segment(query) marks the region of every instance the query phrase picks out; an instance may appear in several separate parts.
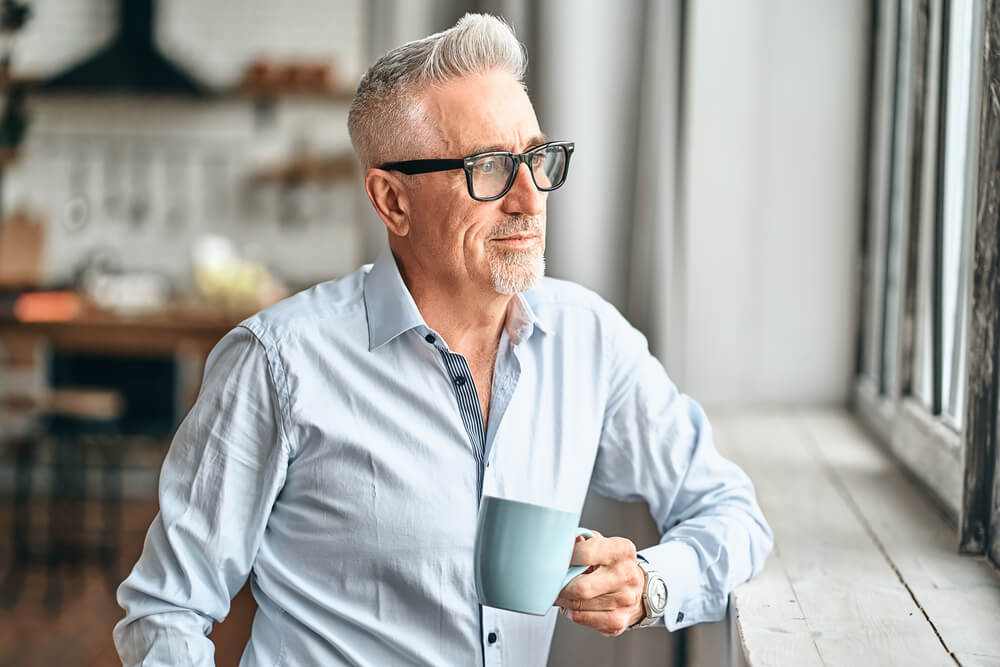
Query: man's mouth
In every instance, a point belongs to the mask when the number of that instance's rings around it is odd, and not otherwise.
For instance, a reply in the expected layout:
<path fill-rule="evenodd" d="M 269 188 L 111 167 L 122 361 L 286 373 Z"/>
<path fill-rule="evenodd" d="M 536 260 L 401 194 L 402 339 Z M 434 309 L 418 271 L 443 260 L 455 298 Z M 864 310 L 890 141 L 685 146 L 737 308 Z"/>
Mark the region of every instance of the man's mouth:
<path fill-rule="evenodd" d="M 495 237 L 490 240 L 508 243 L 524 243 L 536 240 L 537 238 L 537 234 L 531 233 L 519 233 L 501 237 Z"/>

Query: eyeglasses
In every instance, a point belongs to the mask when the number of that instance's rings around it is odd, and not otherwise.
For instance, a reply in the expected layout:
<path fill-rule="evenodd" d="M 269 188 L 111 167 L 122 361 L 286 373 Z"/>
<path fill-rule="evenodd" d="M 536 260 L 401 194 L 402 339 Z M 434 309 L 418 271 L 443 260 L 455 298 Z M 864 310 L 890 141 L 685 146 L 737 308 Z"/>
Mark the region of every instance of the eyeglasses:
<path fill-rule="evenodd" d="M 521 163 L 527 165 L 535 187 L 540 191 L 552 191 L 562 186 L 566 178 L 569 161 L 575 146 L 573 142 L 548 142 L 521 154 L 506 152 L 486 152 L 459 159 L 425 159 L 384 163 L 379 168 L 386 170 L 395 170 L 409 175 L 461 169 L 465 171 L 468 192 L 472 198 L 478 201 L 491 201 L 499 199 L 506 195 L 512 187 Z"/>

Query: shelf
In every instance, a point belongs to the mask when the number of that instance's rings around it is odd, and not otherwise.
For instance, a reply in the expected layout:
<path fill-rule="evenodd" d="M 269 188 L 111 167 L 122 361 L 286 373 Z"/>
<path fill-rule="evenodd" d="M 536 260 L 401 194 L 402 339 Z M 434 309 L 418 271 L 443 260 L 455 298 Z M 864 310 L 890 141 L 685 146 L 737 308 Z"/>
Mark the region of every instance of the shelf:
<path fill-rule="evenodd" d="M 233 96 L 251 99 L 255 101 L 268 101 L 280 99 L 299 99 L 325 101 L 350 102 L 354 96 L 354 89 L 342 86 L 319 86 L 313 87 L 289 85 L 259 86 L 250 86 L 242 85 L 233 92 Z"/>
<path fill-rule="evenodd" d="M 347 85 L 334 83 L 325 78 L 316 77 L 311 80 L 307 78 L 260 83 L 245 81 L 227 89 L 205 88 L 206 99 L 244 99 L 251 102 L 267 102 L 284 99 L 349 102 L 353 99 L 355 92 L 354 88 Z M 0 90 L 16 85 L 25 87 L 29 94 L 46 96 L 61 95 L 105 96 L 109 94 L 149 96 L 149 91 L 132 91 L 125 89 L 110 91 L 81 89 L 77 91 L 64 90 L 56 91 L 44 89 L 47 78 L 36 74 L 16 73 L 8 77 L 0 76 Z"/>
<path fill-rule="evenodd" d="M 322 156 L 297 158 L 255 169 L 250 175 L 250 181 L 257 184 L 301 185 L 307 183 L 331 184 L 355 179 L 359 173 L 359 166 L 353 154 L 348 152 L 333 156 Z"/>
<path fill-rule="evenodd" d="M 343 101 L 348 102 L 352 100 L 355 92 L 353 87 L 346 85 L 336 67 L 332 63 L 318 62 L 276 62 L 260 60 L 252 64 L 247 68 L 241 81 L 236 87 L 237 94 L 263 101 L 270 101 L 280 98 L 302 98 Z"/>

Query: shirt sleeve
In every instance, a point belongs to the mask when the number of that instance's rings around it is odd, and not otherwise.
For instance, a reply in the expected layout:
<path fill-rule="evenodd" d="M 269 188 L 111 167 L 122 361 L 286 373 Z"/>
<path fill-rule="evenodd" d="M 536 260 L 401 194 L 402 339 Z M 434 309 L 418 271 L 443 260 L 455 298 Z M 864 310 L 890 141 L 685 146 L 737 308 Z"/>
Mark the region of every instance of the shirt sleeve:
<path fill-rule="evenodd" d="M 159 485 L 159 511 L 149 529 L 140 558 L 118 590 L 118 600 L 126 615 L 114 628 L 114 641 L 124 665 L 214 665 L 214 646 L 207 637 L 213 622 L 225 619 L 232 599 L 246 581 L 262 538 L 270 511 L 284 480 L 289 455 L 272 370 L 264 347 L 250 330 L 239 326 L 222 339 L 210 354 L 199 398 L 175 435 L 161 469 Z"/>
<path fill-rule="evenodd" d="M 602 435 L 591 485 L 595 492 L 622 501 L 645 501 L 662 537 L 660 544 L 638 551 L 664 578 L 669 593 L 662 622 L 670 631 L 698 623 L 720 620 L 725 614 L 730 591 L 760 570 L 773 544 L 773 535 L 759 507 L 751 481 L 740 468 L 720 455 L 713 441 L 712 430 L 703 410 L 692 398 L 679 392 L 657 359 L 650 354 L 645 338 L 615 311 L 611 328 L 614 333 L 605 358 L 612 376 Z"/>

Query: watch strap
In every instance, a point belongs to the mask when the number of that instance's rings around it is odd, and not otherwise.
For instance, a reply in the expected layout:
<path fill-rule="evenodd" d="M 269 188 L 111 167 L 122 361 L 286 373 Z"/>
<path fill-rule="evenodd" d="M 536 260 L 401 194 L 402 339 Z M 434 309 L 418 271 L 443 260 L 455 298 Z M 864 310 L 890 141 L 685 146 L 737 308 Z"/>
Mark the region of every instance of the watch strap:
<path fill-rule="evenodd" d="M 644 581 L 641 601 L 644 612 L 644 617 L 628 628 L 630 630 L 635 628 L 646 627 L 655 623 L 663 616 L 663 613 L 655 614 L 651 614 L 648 598 L 649 583 L 651 578 L 655 577 L 663 581 L 656 571 L 643 556 L 637 554 L 637 561 L 644 574 Z"/>

